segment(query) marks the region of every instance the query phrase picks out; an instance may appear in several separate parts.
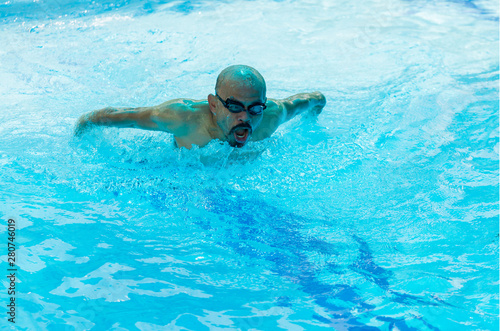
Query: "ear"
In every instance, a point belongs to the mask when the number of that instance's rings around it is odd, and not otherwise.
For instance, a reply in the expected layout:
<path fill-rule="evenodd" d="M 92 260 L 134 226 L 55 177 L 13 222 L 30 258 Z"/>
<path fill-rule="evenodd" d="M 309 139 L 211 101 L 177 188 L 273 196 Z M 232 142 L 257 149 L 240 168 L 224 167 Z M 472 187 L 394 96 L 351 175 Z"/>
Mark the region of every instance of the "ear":
<path fill-rule="evenodd" d="M 213 94 L 209 94 L 208 97 L 208 102 L 210 110 L 214 115 L 216 114 L 215 109 L 216 111 L 216 101 L 217 101 L 214 95 Z"/>

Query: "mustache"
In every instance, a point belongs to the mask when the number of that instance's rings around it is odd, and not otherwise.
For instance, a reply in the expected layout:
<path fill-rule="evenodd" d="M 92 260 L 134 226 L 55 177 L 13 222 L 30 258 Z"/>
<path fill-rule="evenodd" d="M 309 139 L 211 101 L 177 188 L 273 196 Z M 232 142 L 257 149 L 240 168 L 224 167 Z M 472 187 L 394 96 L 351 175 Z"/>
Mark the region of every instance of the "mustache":
<path fill-rule="evenodd" d="M 236 130 L 241 129 L 248 129 L 251 134 L 253 130 L 249 123 L 242 123 L 235 126 L 231 129 L 230 134 L 234 133 Z"/>

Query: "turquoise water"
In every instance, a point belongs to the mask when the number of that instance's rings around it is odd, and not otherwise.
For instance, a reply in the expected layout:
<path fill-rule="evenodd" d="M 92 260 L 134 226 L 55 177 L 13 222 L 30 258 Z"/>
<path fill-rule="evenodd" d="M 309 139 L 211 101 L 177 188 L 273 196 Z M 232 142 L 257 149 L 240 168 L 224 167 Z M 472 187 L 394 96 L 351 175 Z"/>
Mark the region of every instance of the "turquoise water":
<path fill-rule="evenodd" d="M 498 3 L 494 1 L 303 1 L 79 2 L 47 1 L 10 1 L 0 3 L 0 134 L 0 215 L 2 222 L 2 272 L 7 273 L 7 218 L 16 220 L 16 325 L 8 322 L 5 312 L 0 319 L 2 329 L 37 330 L 202 330 L 212 329 L 269 330 L 498 330 L 499 326 L 499 176 L 499 84 Z M 281 98 L 298 92 L 320 90 L 327 96 L 327 105 L 317 121 L 300 117 L 284 125 L 270 139 L 237 149 L 215 142 L 200 150 L 174 149 L 171 135 L 128 129 L 98 129 L 78 140 L 71 136 L 75 121 L 84 112 L 108 106 L 150 106 L 175 97 L 204 98 L 212 91 L 218 71 L 234 62 L 255 66 L 267 80 L 269 98 Z M 7 278 L 3 278 L 0 300 L 4 308 L 9 300 Z"/>

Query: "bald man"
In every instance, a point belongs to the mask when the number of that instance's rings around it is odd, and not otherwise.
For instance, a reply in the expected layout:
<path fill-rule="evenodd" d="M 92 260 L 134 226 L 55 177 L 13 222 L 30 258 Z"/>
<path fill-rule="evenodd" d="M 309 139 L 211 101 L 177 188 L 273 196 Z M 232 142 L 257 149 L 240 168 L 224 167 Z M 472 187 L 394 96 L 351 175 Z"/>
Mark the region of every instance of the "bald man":
<path fill-rule="evenodd" d="M 227 141 L 232 147 L 241 147 L 251 140 L 260 140 L 270 137 L 280 125 L 297 115 L 306 111 L 316 115 L 320 113 L 326 102 L 325 97 L 319 92 L 297 94 L 282 100 L 266 99 L 266 85 L 264 79 L 256 69 L 243 65 L 234 65 L 223 70 L 218 76 L 215 88 L 215 94 L 208 95 L 208 100 L 177 99 L 171 100 L 156 106 L 133 108 L 106 108 L 88 113 L 81 116 L 76 125 L 75 134 L 80 135 L 94 125 L 135 128 L 168 132 L 173 134 L 177 146 L 190 149 L 194 145 L 203 147 L 213 140 Z"/>

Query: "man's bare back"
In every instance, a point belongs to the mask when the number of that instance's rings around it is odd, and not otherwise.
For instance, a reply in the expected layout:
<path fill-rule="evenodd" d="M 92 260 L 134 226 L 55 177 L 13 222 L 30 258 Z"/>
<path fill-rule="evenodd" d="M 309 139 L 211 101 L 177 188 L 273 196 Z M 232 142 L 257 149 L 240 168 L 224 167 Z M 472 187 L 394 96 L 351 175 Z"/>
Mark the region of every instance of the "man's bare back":
<path fill-rule="evenodd" d="M 261 75 L 254 69 L 247 66 L 239 65 L 229 67 L 223 70 L 217 80 L 215 95 L 210 94 L 206 100 L 176 99 L 168 101 L 157 106 L 133 108 L 106 108 L 88 113 L 79 118 L 75 131 L 75 135 L 80 135 L 94 125 L 136 128 L 168 132 L 173 134 L 178 147 L 185 147 L 189 149 L 194 145 L 202 147 L 208 144 L 212 140 L 228 141 L 231 146 L 241 147 L 251 140 L 260 140 L 270 137 L 280 125 L 306 110 L 314 114 L 319 114 L 326 103 L 325 97 L 319 92 L 297 94 L 283 100 L 267 99 L 265 82 Z"/>

